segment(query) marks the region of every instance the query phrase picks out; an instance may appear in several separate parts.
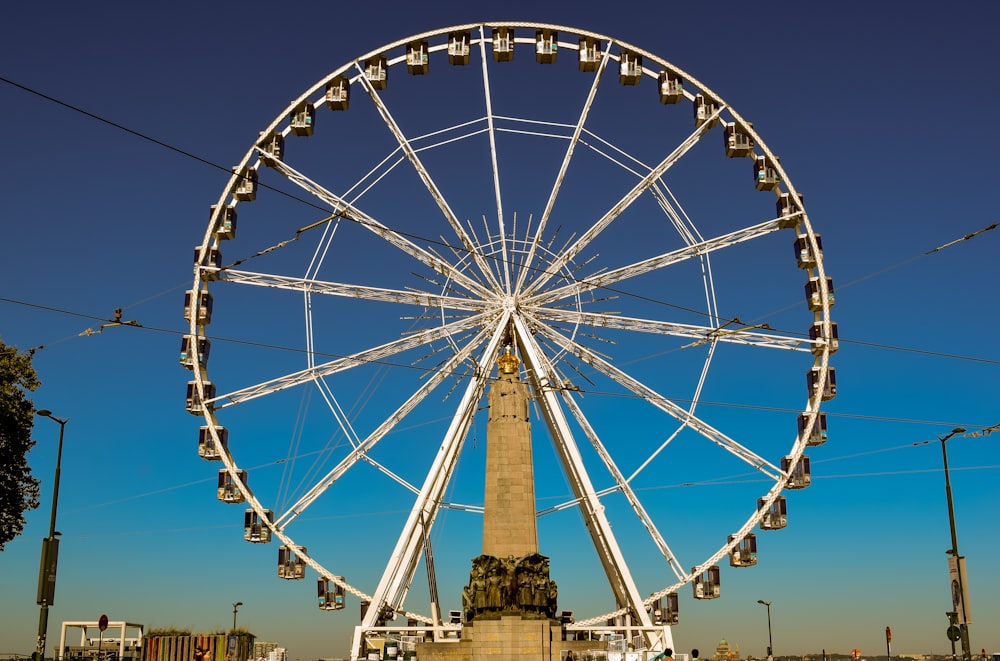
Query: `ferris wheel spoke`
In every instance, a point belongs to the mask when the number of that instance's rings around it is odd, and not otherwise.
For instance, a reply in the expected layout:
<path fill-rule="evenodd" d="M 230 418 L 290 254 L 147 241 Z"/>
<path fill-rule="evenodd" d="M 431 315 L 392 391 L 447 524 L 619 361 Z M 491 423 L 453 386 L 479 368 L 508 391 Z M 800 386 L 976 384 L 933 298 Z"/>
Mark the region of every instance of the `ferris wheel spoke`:
<path fill-rule="evenodd" d="M 623 387 L 666 413 L 678 421 L 746 463 L 758 471 L 774 480 L 782 479 L 783 472 L 770 462 L 748 449 L 683 408 L 613 365 L 584 346 L 567 338 L 544 324 L 537 324 L 540 333 L 562 349 L 573 354 L 580 360 L 616 382 Z M 653 454 L 650 459 L 663 450 L 666 445 L 662 445 Z"/>
<path fill-rule="evenodd" d="M 404 152 L 411 165 L 416 172 L 466 250 L 472 257 L 483 276 L 488 280 L 495 290 L 499 290 L 499 285 L 492 270 L 487 264 L 484 256 L 478 246 L 474 244 L 420 159 L 412 145 L 404 134 L 380 96 L 366 76 L 362 75 L 360 79 L 366 91 L 386 125 Z"/>
<path fill-rule="evenodd" d="M 500 345 L 507 332 L 509 312 L 504 312 L 494 325 L 490 326 L 492 334 L 477 362 L 477 368 L 469 381 L 425 481 L 403 528 L 373 596 L 369 610 L 363 619 L 362 626 L 369 628 L 374 626 L 382 607 L 398 610 L 412 581 L 426 537 L 430 532 L 444 497 L 445 490 L 452 476 L 465 439 L 475 414 L 477 404 L 483 395 L 493 362 L 498 354 Z"/>
<path fill-rule="evenodd" d="M 560 393 L 566 405 L 589 440 L 612 477 L 616 485 L 616 490 L 623 494 L 659 551 L 678 579 L 684 578 L 686 573 L 632 488 L 630 482 L 620 470 L 607 449 L 571 392 L 561 388 Z"/>
<path fill-rule="evenodd" d="M 579 499 L 580 509 L 618 604 L 628 605 L 632 615 L 643 626 L 651 626 L 649 615 L 642 606 L 642 599 L 613 532 L 604 507 L 600 501 L 584 465 L 582 457 L 556 393 L 559 380 L 552 365 L 522 317 L 514 316 L 513 321 L 519 345 L 523 352 L 538 400 L 539 407 L 548 427 L 562 465 L 575 497 Z"/>
<path fill-rule="evenodd" d="M 781 219 L 775 218 L 750 227 L 712 238 L 611 270 L 583 278 L 575 282 L 538 293 L 530 299 L 533 304 L 542 305 L 620 282 L 656 271 L 691 259 L 695 259 L 712 252 L 765 236 L 781 229 Z"/>
<path fill-rule="evenodd" d="M 539 276 L 529 283 L 525 293 L 530 294 L 535 292 L 559 272 L 607 228 L 661 176 L 707 134 L 722 109 L 721 104 L 709 119 L 691 134 L 654 168 L 607 212 L 579 237 L 572 245 L 568 247 L 541 272 Z"/>
<path fill-rule="evenodd" d="M 498 232 L 501 239 L 501 259 L 503 267 L 504 291 L 509 294 L 511 290 L 510 271 L 505 225 L 496 142 L 496 135 L 495 118 L 492 106 L 492 97 L 486 51 L 486 39 L 483 26 L 479 26 L 480 36 L 479 42 L 481 67 L 483 79 L 484 93 L 486 107 L 493 185 L 497 211 Z"/>
<path fill-rule="evenodd" d="M 424 330 L 388 343 L 333 360 L 323 364 L 280 377 L 207 400 L 205 402 L 215 409 L 225 408 L 307 383 L 319 378 L 375 362 L 382 361 L 393 356 L 476 327 L 488 320 L 488 315 L 483 313 Z"/>
<path fill-rule="evenodd" d="M 276 519 L 275 525 L 282 529 L 304 511 L 344 474 L 360 460 L 402 421 L 442 383 L 448 379 L 460 365 L 469 359 L 476 348 L 482 344 L 488 336 L 488 331 L 483 329 L 470 341 L 465 343 L 458 353 L 454 354 L 422 385 L 398 408 L 391 414 L 366 438 L 353 448 L 351 452 L 345 457 L 284 513 Z"/>
<path fill-rule="evenodd" d="M 489 291 L 480 284 L 450 263 L 426 250 L 421 248 L 402 235 L 361 211 L 349 202 L 329 191 L 285 163 L 271 156 L 273 167 L 295 184 L 333 207 L 337 215 L 341 215 L 359 224 L 443 276 L 450 278 L 469 290 L 483 297 L 489 297 Z"/>
<path fill-rule="evenodd" d="M 576 148 L 580 141 L 581 134 L 601 81 L 610 56 L 611 44 L 608 44 L 596 72 L 586 100 L 575 127 L 558 173 L 526 256 L 521 265 L 515 290 L 520 291 L 534 261 L 535 254 L 544 234 L 545 229 Z"/>
<path fill-rule="evenodd" d="M 310 279 L 242 271 L 227 270 L 225 280 L 232 283 L 243 284 L 314 294 L 319 294 L 424 307 L 477 311 L 482 311 L 487 305 L 480 300 L 436 294 L 419 290 L 401 290 L 353 284 L 330 282 Z"/>
<path fill-rule="evenodd" d="M 659 320 L 628 317 L 613 314 L 527 306 L 526 310 L 538 319 L 571 324 L 580 324 L 600 329 L 604 328 L 647 333 L 676 337 L 691 338 L 695 341 L 683 348 L 696 346 L 716 341 L 762 347 L 802 351 L 810 351 L 818 342 L 801 337 L 784 336 L 776 333 L 762 333 L 755 330 L 766 326 L 707 327 Z"/>

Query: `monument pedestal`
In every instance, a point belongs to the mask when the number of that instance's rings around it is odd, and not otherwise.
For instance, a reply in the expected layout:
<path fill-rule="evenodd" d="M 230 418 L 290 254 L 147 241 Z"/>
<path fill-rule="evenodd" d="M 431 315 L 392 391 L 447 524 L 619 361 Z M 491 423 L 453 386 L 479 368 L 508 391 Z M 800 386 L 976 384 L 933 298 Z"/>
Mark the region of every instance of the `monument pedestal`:
<path fill-rule="evenodd" d="M 505 615 L 495 619 L 479 619 L 462 627 L 462 640 L 455 642 L 423 643 L 417 644 L 417 660 L 422 661 L 557 661 L 561 658 L 560 650 L 564 647 L 561 624 L 557 621 L 549 619 L 525 619 L 518 615 Z"/>

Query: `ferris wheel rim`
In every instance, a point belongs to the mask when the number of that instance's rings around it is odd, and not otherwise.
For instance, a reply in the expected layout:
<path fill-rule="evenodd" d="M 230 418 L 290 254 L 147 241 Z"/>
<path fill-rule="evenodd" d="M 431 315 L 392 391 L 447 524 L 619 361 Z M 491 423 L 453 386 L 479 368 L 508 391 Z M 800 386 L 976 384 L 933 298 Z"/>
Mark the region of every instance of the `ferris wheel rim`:
<path fill-rule="evenodd" d="M 799 197 L 780 162 L 769 149 L 752 126 L 719 96 L 685 71 L 650 52 L 623 41 L 602 34 L 554 24 L 527 22 L 499 22 L 460 24 L 417 34 L 389 43 L 351 60 L 327 75 L 288 105 L 260 134 L 265 135 L 277 132 L 287 136 L 291 125 L 281 128 L 292 111 L 318 94 L 328 83 L 365 60 L 405 46 L 415 40 L 436 38 L 461 30 L 484 30 L 500 27 L 527 29 L 548 29 L 578 37 L 588 37 L 600 40 L 619 49 L 636 53 L 684 78 L 689 83 L 724 107 L 730 119 L 754 139 L 754 143 L 770 161 L 790 196 Z M 217 203 L 201 246 L 202 253 L 208 252 L 213 242 L 213 229 L 225 207 L 239 202 L 232 199 L 243 169 L 261 161 L 261 154 L 256 142 L 235 168 L 234 172 Z M 319 563 L 280 528 L 268 525 L 274 534 L 322 577 L 328 578 L 360 598 L 367 599 L 371 597 Z M 727 554 L 734 544 L 730 543 L 722 547 L 707 560 L 694 568 L 683 579 L 654 593 L 642 601 L 647 606 L 662 596 L 691 582 L 699 572 L 716 563 Z M 222 452 L 222 459 L 226 469 L 246 496 L 252 510 L 265 521 L 264 509 L 249 486 L 240 478 L 237 464 L 227 452 Z M 830 347 L 821 348 L 817 362 L 821 385 L 828 377 Z M 831 322 L 829 298 L 823 294 L 818 316 L 828 329 Z M 736 534 L 742 539 L 760 522 L 762 511 L 757 511 Z M 814 423 L 820 409 L 820 398 L 817 394 L 805 405 L 806 413 L 811 413 L 810 424 Z M 804 227 L 805 234 L 814 240 L 815 235 L 804 207 L 800 206 L 799 223 Z M 785 489 L 784 483 L 776 481 L 765 496 L 768 506 Z M 821 254 L 814 268 L 825 295 L 826 273 Z M 793 465 L 802 455 L 806 446 L 804 438 L 798 438 L 792 449 Z M 194 371 L 197 388 L 202 389 L 207 381 L 207 370 L 198 366 Z M 209 284 L 197 268 L 192 291 L 198 292 Z M 213 407 L 205 407 L 204 418 L 212 429 L 218 424 Z M 201 332 L 193 314 L 188 330 L 193 337 Z M 405 57 L 395 57 L 387 64 L 391 67 L 405 63 Z M 600 620 L 622 613 L 625 608 L 593 619 Z M 643 67 L 643 76 L 655 78 L 656 73 Z M 485 48 L 486 36 L 482 31 L 478 42 Z M 407 616 L 423 620 L 425 616 L 407 612 Z M 316 108 L 323 103 L 320 99 L 312 103 Z M 573 45 L 567 41 L 566 46 L 572 51 Z M 365 80 L 360 73 L 354 79 Z M 436 50 L 442 50 L 443 46 L 437 45 Z"/>

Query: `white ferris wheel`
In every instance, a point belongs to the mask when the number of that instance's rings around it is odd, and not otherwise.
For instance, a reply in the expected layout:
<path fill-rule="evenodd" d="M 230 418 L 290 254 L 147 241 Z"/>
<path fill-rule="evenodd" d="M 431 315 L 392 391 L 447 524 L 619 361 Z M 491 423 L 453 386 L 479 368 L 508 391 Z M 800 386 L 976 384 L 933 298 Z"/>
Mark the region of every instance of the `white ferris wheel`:
<path fill-rule="evenodd" d="M 750 124 L 704 83 L 652 53 L 609 36 L 557 25 L 507 22 L 458 25 L 400 39 L 345 62 L 294 99 L 255 138 L 214 205 L 196 256 L 181 361 L 191 371 L 186 408 L 203 419 L 198 452 L 221 463 L 217 498 L 245 509 L 245 538 L 252 542 L 279 541 L 278 574 L 294 580 L 316 572 L 320 608 L 336 610 L 350 594 L 366 605 L 358 635 L 392 626 L 396 617 L 440 633 L 460 626 L 441 614 L 457 603 L 481 527 L 485 398 L 500 352 L 512 345 L 532 395 L 540 551 L 550 557 L 562 608 L 575 611 L 568 629 L 627 625 L 661 648 L 668 645 L 682 586 L 700 600 L 721 595 L 721 566 L 746 567 L 757 563 L 757 534 L 786 526 L 786 490 L 810 483 L 808 447 L 826 442 L 826 419 L 819 406 L 837 392 L 829 356 L 837 350 L 832 281 L 824 269 L 821 241 L 781 163 Z"/>

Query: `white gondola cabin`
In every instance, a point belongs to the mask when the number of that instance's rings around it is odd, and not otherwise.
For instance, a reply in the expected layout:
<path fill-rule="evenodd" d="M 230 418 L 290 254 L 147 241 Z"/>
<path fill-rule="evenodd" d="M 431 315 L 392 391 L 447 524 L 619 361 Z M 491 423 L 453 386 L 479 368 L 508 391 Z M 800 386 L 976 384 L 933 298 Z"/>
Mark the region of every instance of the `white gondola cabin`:
<path fill-rule="evenodd" d="M 824 347 L 828 346 L 830 354 L 835 353 L 839 348 L 839 336 L 837 322 L 830 322 L 830 333 L 828 338 L 824 330 L 824 322 L 820 321 L 816 321 L 810 326 L 809 335 L 810 339 L 813 343 L 812 348 L 812 354 L 817 355 L 822 354 Z"/>
<path fill-rule="evenodd" d="M 428 73 L 429 69 L 429 57 L 428 44 L 427 40 L 418 40 L 408 44 L 406 48 L 406 61 L 408 73 L 412 75 L 422 75 Z"/>
<path fill-rule="evenodd" d="M 236 200 L 243 201 L 255 201 L 258 183 L 258 174 L 256 168 L 250 167 L 245 167 L 239 172 L 239 176 L 233 191 L 233 196 Z"/>
<path fill-rule="evenodd" d="M 550 64 L 556 61 L 558 46 L 558 32 L 548 29 L 537 29 L 535 40 L 535 58 L 537 63 Z"/>
<path fill-rule="evenodd" d="M 334 581 L 321 576 L 317 583 L 318 603 L 320 610 L 341 610 L 345 608 L 345 589 Z M 344 577 L 335 577 L 342 581 Z"/>
<path fill-rule="evenodd" d="M 808 235 L 798 235 L 794 243 L 794 248 L 798 267 L 801 269 L 808 269 L 816 267 L 823 254 L 821 235 L 815 234 L 816 246 L 815 250 L 812 243 L 809 239 Z"/>
<path fill-rule="evenodd" d="M 834 399 L 837 393 L 836 376 L 836 372 L 834 367 L 828 367 L 827 379 L 822 385 L 822 390 L 821 397 L 822 401 L 826 401 Z M 821 368 L 818 366 L 813 366 L 807 374 L 807 381 L 808 391 L 810 398 L 814 397 L 820 389 L 820 378 Z"/>
<path fill-rule="evenodd" d="M 807 446 L 818 446 L 827 442 L 828 438 L 827 418 L 826 413 L 820 412 L 817 417 L 813 426 L 806 440 Z M 800 438 L 804 437 L 809 416 L 806 412 L 798 415 L 798 434 Z"/>
<path fill-rule="evenodd" d="M 218 215 L 214 231 L 214 236 L 220 240 L 232 240 L 235 236 L 237 221 L 237 211 L 235 207 L 228 206 L 224 206 L 222 210 Z M 215 215 L 216 205 L 210 206 L 210 220 Z"/>
<path fill-rule="evenodd" d="M 727 157 L 734 158 L 746 157 L 751 156 L 753 152 L 754 142 L 750 135 L 743 130 L 735 123 L 726 123 L 724 133 L 725 152 Z"/>
<path fill-rule="evenodd" d="M 219 279 L 219 271 L 222 267 L 222 258 L 221 251 L 217 248 L 208 248 L 204 253 L 199 245 L 194 248 L 194 267 L 202 269 L 201 276 L 204 280 L 213 281 Z"/>
<path fill-rule="evenodd" d="M 202 291 L 197 294 L 192 290 L 185 291 L 184 306 L 184 319 L 190 323 L 192 320 L 192 314 L 196 315 L 196 323 L 199 325 L 206 325 L 210 323 L 212 314 L 213 300 L 212 295 L 207 291 Z"/>
<path fill-rule="evenodd" d="M 515 43 L 514 32 L 512 28 L 504 27 L 492 28 L 493 59 L 496 61 L 512 61 L 514 54 L 514 47 Z"/>
<path fill-rule="evenodd" d="M 787 502 L 784 496 L 779 495 L 774 501 L 769 508 L 765 509 L 765 498 L 758 499 L 757 506 L 758 511 L 765 510 L 761 519 L 759 525 L 762 530 L 775 530 L 785 528 L 787 524 Z"/>
<path fill-rule="evenodd" d="M 204 402 L 215 398 L 216 390 L 215 385 L 210 382 L 203 382 L 204 392 L 204 400 L 199 392 L 195 381 L 191 381 L 187 383 L 186 406 L 188 412 L 194 415 L 203 415 L 206 405 Z"/>
<path fill-rule="evenodd" d="M 757 547 L 755 534 L 749 533 L 729 550 L 729 558 L 730 566 L 735 567 L 742 567 L 753 566 L 757 564 Z M 732 544 L 736 536 L 734 535 L 728 535 L 728 544 Z"/>
<path fill-rule="evenodd" d="M 627 51 L 622 51 L 620 55 L 619 64 L 619 82 L 624 85 L 634 86 L 640 82 L 643 73 L 642 58 L 640 54 Z"/>
<path fill-rule="evenodd" d="M 818 277 L 811 277 L 805 284 L 805 296 L 810 310 L 817 313 L 823 309 L 823 294 L 821 284 L 821 279 Z M 826 289 L 826 300 L 831 308 L 835 303 L 835 295 L 832 278 L 828 277 L 825 279 Z"/>
<path fill-rule="evenodd" d="M 212 430 L 209 426 L 203 426 L 199 428 L 198 449 L 198 453 L 201 458 L 211 461 L 221 460 L 223 452 L 226 452 L 228 447 L 228 429 L 222 426 L 215 426 L 215 435 L 218 437 L 222 447 L 221 452 L 214 441 Z"/>
<path fill-rule="evenodd" d="M 793 468 L 791 457 L 783 457 L 781 461 L 781 469 L 787 476 L 785 486 L 789 489 L 802 489 L 808 487 L 811 481 L 810 461 L 808 455 L 802 455 Z"/>
<path fill-rule="evenodd" d="M 291 131 L 295 136 L 309 136 L 313 135 L 315 123 L 315 108 L 311 103 L 305 102 L 295 108 L 291 113 L 289 118 Z"/>
<path fill-rule="evenodd" d="M 793 229 L 801 222 L 802 210 L 802 195 L 795 197 L 789 193 L 783 193 L 778 196 L 776 203 L 776 215 L 779 220 L 779 227 L 785 229 Z"/>
<path fill-rule="evenodd" d="M 714 565 L 705 569 L 704 572 L 697 576 L 692 583 L 694 595 L 695 599 L 713 599 L 719 597 L 721 593 L 720 580 L 720 569 L 718 565 Z"/>
<path fill-rule="evenodd" d="M 207 365 L 211 343 L 207 338 L 198 336 L 186 335 L 182 337 L 179 361 L 185 368 L 193 370 L 196 364 L 204 367 Z"/>
<path fill-rule="evenodd" d="M 578 54 L 578 67 L 580 71 L 585 71 L 589 72 L 596 71 L 602 56 L 600 41 L 592 37 L 581 36 L 578 41 L 579 45 Z"/>
<path fill-rule="evenodd" d="M 261 152 L 261 159 L 264 164 L 273 168 L 275 161 L 282 161 L 285 156 L 285 142 L 284 137 L 281 133 L 276 132 L 263 136 L 262 134 L 262 140 L 257 144 Z"/>
<path fill-rule="evenodd" d="M 651 603 L 650 612 L 654 625 L 658 626 L 669 625 L 676 625 L 679 621 L 679 600 L 677 592 L 670 592 L 659 599 Z"/>
<path fill-rule="evenodd" d="M 765 155 L 758 155 L 754 161 L 754 180 L 756 189 L 760 191 L 770 191 L 776 188 L 780 180 L 777 170 Z"/>
<path fill-rule="evenodd" d="M 661 104 L 675 104 L 679 102 L 683 99 L 683 78 L 670 71 L 664 70 L 659 73 L 658 79 L 659 97 Z"/>
<path fill-rule="evenodd" d="M 455 65 L 468 65 L 470 56 L 470 35 L 468 31 L 457 31 L 449 34 L 448 41 L 448 59 L 450 64 Z"/>
<path fill-rule="evenodd" d="M 346 111 L 349 106 L 350 86 L 349 82 L 345 77 L 337 76 L 326 85 L 326 91 L 325 98 L 328 109 Z"/>
<path fill-rule="evenodd" d="M 238 486 L 230 473 L 225 469 L 221 469 L 218 476 L 217 497 L 221 502 L 228 503 L 241 503 L 245 501 L 245 495 Z M 247 484 L 247 473 L 244 469 L 237 471 L 238 478 L 243 484 Z"/>
<path fill-rule="evenodd" d="M 705 126 L 712 129 L 718 122 L 718 112 L 720 107 L 718 102 L 711 99 L 707 98 L 702 94 L 697 94 L 694 98 L 694 116 L 696 129 Z"/>
<path fill-rule="evenodd" d="M 244 527 L 244 539 L 249 542 L 254 543 L 270 543 L 272 536 L 271 529 L 257 513 L 251 509 L 245 510 Z M 274 519 L 272 510 L 264 510 L 264 515 L 268 522 L 273 522 Z"/>
<path fill-rule="evenodd" d="M 295 554 L 291 549 L 285 546 L 278 547 L 278 577 L 289 580 L 299 580 L 304 579 L 306 565 L 304 559 Z M 305 552 L 306 548 L 302 546 L 302 551 Z"/>
<path fill-rule="evenodd" d="M 384 90 L 387 86 L 387 78 L 388 70 L 387 57 L 383 55 L 374 55 L 365 62 L 364 73 L 365 78 L 369 81 L 373 88 L 377 90 Z"/>

